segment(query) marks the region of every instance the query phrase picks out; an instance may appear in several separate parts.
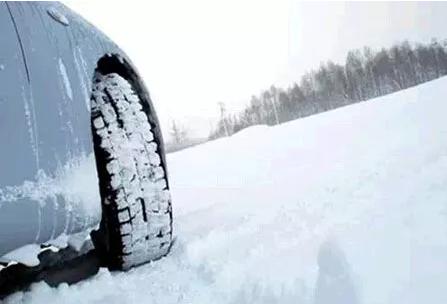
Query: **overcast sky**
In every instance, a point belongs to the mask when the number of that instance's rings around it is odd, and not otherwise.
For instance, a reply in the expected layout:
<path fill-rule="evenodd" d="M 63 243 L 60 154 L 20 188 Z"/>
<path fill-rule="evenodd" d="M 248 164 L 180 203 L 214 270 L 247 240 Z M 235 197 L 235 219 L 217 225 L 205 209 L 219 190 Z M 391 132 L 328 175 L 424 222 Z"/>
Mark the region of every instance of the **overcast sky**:
<path fill-rule="evenodd" d="M 306 70 L 317 68 L 322 61 L 331 60 L 342 63 L 348 50 L 365 46 L 377 48 L 407 39 L 411 41 L 429 42 L 433 37 L 443 40 L 447 37 L 445 22 L 447 15 L 447 3 L 414 2 L 396 3 L 374 2 L 351 3 L 335 2 L 302 2 L 282 0 L 229 0 L 223 1 L 203 0 L 153 1 L 121 0 L 117 1 L 77 0 L 64 2 L 98 27 L 122 47 L 135 63 L 146 82 L 166 133 L 170 119 L 178 119 L 189 127 L 193 135 L 206 135 L 218 114 L 217 104 L 220 100 L 226 103 L 229 111 L 236 111 L 249 101 L 250 97 L 273 84 L 285 87 L 297 80 Z"/>

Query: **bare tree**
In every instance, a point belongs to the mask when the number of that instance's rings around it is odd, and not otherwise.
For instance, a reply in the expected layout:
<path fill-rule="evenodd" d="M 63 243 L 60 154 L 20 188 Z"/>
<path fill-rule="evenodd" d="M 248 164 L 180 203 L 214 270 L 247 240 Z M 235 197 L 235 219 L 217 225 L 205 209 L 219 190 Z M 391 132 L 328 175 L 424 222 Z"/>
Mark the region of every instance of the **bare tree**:
<path fill-rule="evenodd" d="M 224 128 L 225 134 L 225 136 L 229 137 L 229 132 L 228 123 L 226 115 L 226 108 L 224 103 L 223 102 L 219 102 L 218 104 L 220 112 L 221 117 L 220 118 Z"/>
<path fill-rule="evenodd" d="M 212 131 L 209 138 L 216 138 L 228 135 L 255 124 L 263 124 L 274 125 L 279 123 L 333 109 L 341 106 L 358 102 L 398 91 L 442 76 L 447 75 L 447 41 L 440 42 L 434 40 L 427 44 L 413 44 L 405 41 L 388 48 L 376 50 L 366 47 L 361 50 L 353 50 L 348 52 L 344 64 L 337 64 L 330 61 L 321 65 L 318 69 L 307 72 L 301 78 L 293 87 L 286 90 L 272 86 L 268 89 L 261 91 L 259 95 L 251 97 L 250 101 L 244 109 L 236 114 L 228 115 L 224 103 L 219 102 L 220 117 L 216 129 Z"/>
<path fill-rule="evenodd" d="M 279 92 L 276 87 L 272 85 L 270 88 L 271 103 L 272 103 L 273 110 L 276 124 L 279 124 L 280 122 L 279 120 L 277 107 L 279 98 Z"/>
<path fill-rule="evenodd" d="M 187 143 L 188 138 L 188 134 L 187 129 L 183 126 L 180 125 L 177 121 L 173 120 L 172 120 L 171 124 L 171 128 L 170 133 L 172 137 L 174 144 L 179 145 L 185 144 L 186 141 Z"/>

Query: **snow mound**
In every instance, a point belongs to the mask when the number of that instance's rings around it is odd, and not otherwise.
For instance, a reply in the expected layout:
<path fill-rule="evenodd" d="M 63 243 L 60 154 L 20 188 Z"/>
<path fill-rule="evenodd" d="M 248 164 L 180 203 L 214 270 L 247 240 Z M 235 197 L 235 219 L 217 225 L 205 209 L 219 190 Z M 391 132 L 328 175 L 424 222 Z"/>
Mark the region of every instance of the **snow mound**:
<path fill-rule="evenodd" d="M 35 284 L 30 292 L 18 293 L 7 299 L 7 303 L 307 303 L 329 304 L 378 303 L 447 303 L 447 203 L 447 115 L 447 77 L 411 89 L 270 128 L 253 128 L 235 136 L 215 141 L 173 154 L 168 156 L 174 206 L 177 241 L 169 256 L 157 262 L 123 273 L 110 273 L 104 270 L 90 280 L 71 286 L 63 285 L 53 290 L 43 283 Z"/>

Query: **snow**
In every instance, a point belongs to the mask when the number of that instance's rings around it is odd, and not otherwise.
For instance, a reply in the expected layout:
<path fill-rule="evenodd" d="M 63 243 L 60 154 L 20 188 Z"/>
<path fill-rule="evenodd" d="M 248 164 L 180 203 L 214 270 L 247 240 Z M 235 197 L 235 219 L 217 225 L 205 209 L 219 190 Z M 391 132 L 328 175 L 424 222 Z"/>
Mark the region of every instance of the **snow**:
<path fill-rule="evenodd" d="M 67 216 L 72 218 L 67 221 L 67 225 L 76 215 L 71 214 L 69 210 L 76 210 L 78 216 L 85 219 L 84 227 L 92 227 L 98 223 L 101 215 L 100 197 L 98 191 L 98 180 L 95 169 L 96 168 L 94 154 L 87 156 L 81 156 L 76 159 L 72 159 L 67 163 L 58 167 L 55 174 L 50 176 L 42 170 L 38 171 L 35 181 L 26 181 L 22 184 L 17 186 L 11 186 L 0 188 L 0 205 L 5 202 L 14 202 L 19 203 L 20 199 L 26 198 L 43 206 L 49 202 L 54 202 L 57 207 L 58 196 L 62 197 L 67 204 L 65 205 Z M 36 240 L 39 239 L 39 231 L 36 231 Z M 64 231 L 70 233 L 73 231 Z M 56 234 L 52 237 L 58 237 Z"/>
<path fill-rule="evenodd" d="M 16 249 L 0 257 L 0 262 L 4 263 L 8 265 L 20 263 L 32 267 L 39 265 L 40 262 L 38 256 L 42 252 L 48 250 L 55 252 L 65 248 L 70 247 L 76 251 L 81 252 L 84 246 L 88 246 L 92 243 L 90 237 L 90 230 L 86 230 L 81 232 L 69 235 L 64 233 L 57 237 L 44 243 L 42 247 L 40 244 L 29 244 Z M 96 230 L 99 227 L 95 227 Z"/>
<path fill-rule="evenodd" d="M 6 303 L 302 303 L 334 304 L 365 303 L 447 303 L 447 203 L 447 124 L 445 118 L 447 111 L 447 77 L 414 88 L 274 127 L 258 126 L 244 130 L 232 136 L 169 155 L 168 162 L 174 207 L 176 242 L 169 256 L 158 261 L 123 273 L 112 273 L 103 269 L 95 277 L 72 286 L 63 285 L 53 289 L 42 283 L 34 284 L 30 292 L 18 293 L 7 299 Z"/>
<path fill-rule="evenodd" d="M 30 138 L 31 147 L 34 155 L 36 164 L 36 168 L 40 167 L 39 151 L 39 147 L 38 142 L 39 144 L 37 125 L 35 110 L 34 103 L 34 98 L 31 90 L 27 91 L 22 86 L 22 95 L 24 103 L 24 109 L 25 117 L 28 129 L 28 133 Z"/>
<path fill-rule="evenodd" d="M 40 262 L 37 255 L 40 253 L 41 249 L 39 245 L 34 244 L 30 244 L 28 245 L 27 245 L 10 252 L 2 257 L 2 261 L 6 261 L 7 262 L 11 261 L 15 262 L 19 262 L 23 264 L 31 267 L 39 265 Z"/>
<path fill-rule="evenodd" d="M 86 63 L 81 48 L 77 47 L 75 47 L 73 53 L 73 57 L 77 74 L 79 78 L 82 90 L 83 98 L 87 109 L 90 113 L 91 107 L 90 101 L 91 83 L 90 78 L 91 78 L 88 72 L 87 73 Z"/>
<path fill-rule="evenodd" d="M 66 93 L 70 100 L 73 100 L 73 94 L 71 84 L 69 79 L 68 76 L 67 70 L 61 58 L 59 58 L 59 71 L 62 78 L 63 83 L 65 88 Z"/>

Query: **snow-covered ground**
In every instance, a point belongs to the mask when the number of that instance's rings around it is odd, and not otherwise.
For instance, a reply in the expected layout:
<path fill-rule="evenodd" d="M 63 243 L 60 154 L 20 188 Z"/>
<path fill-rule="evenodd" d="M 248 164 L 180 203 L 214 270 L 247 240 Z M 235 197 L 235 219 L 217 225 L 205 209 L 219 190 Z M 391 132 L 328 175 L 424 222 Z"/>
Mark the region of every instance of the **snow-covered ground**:
<path fill-rule="evenodd" d="M 43 283 L 34 284 L 30 292 L 16 294 L 6 299 L 7 303 L 324 303 L 340 304 L 359 303 L 447 303 L 447 86 L 447 77 L 401 92 L 274 127 L 256 126 L 235 135 L 173 154 L 168 156 L 174 204 L 176 243 L 168 257 L 125 273 L 113 273 L 103 270 L 93 278 L 72 286 L 64 285 L 53 290 Z"/>

